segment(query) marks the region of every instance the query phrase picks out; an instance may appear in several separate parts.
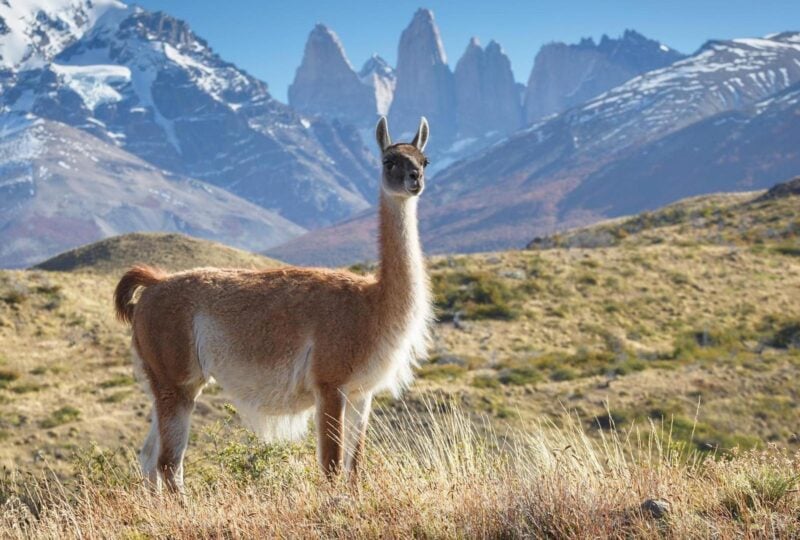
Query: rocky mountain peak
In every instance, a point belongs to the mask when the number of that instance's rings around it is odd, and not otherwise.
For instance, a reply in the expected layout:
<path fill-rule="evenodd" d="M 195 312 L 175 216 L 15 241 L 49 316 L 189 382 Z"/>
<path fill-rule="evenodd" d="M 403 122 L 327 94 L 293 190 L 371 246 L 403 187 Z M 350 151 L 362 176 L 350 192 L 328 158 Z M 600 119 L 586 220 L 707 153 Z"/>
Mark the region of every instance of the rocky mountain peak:
<path fill-rule="evenodd" d="M 494 131 L 505 135 L 521 127 L 521 105 L 510 62 L 499 44 L 493 41 L 484 49 L 480 46 L 478 39 L 473 37 L 468 44 L 464 53 L 458 62 L 454 73 L 456 93 L 458 136 L 462 138 L 481 137 Z"/>
<path fill-rule="evenodd" d="M 456 129 L 455 118 L 455 93 L 453 75 L 447 64 L 446 55 L 439 31 L 431 11 L 426 9 L 420 9 L 414 15 L 411 22 L 402 32 L 398 48 L 397 77 L 397 85 L 390 112 L 391 127 L 398 137 L 412 135 L 418 124 L 420 116 L 426 116 L 436 130 L 431 142 L 435 146 L 440 145 L 452 139 Z"/>
<path fill-rule="evenodd" d="M 177 48 L 196 42 L 204 47 L 208 46 L 206 42 L 196 36 L 186 22 L 171 16 L 161 11 L 153 12 L 138 9 L 120 24 L 120 30 L 136 29 L 141 33 L 142 37 L 150 41 L 158 41 L 167 43 Z"/>
<path fill-rule="evenodd" d="M 417 43 L 420 49 L 430 53 L 434 62 L 445 64 L 447 63 L 447 58 L 438 27 L 435 22 L 433 13 L 430 9 L 420 8 L 415 13 L 410 24 L 402 34 L 407 36 L 407 41 Z M 403 39 L 401 35 L 401 43 Z"/>
<path fill-rule="evenodd" d="M 358 125 L 369 124 L 374 120 L 376 108 L 376 99 L 372 91 L 362 83 L 346 56 L 344 48 L 337 35 L 330 28 L 318 23 L 310 33 L 305 47 L 303 59 L 295 74 L 295 78 L 288 90 L 289 104 L 300 112 L 315 115 L 323 115 L 349 121 Z"/>
<path fill-rule="evenodd" d="M 528 82 L 524 104 L 526 120 L 532 122 L 549 115 L 557 113 L 584 102 L 642 73 L 670 65 L 685 56 L 676 51 L 633 30 L 626 30 L 620 38 L 612 38 L 603 34 L 598 44 L 591 38 L 584 38 L 578 44 L 551 43 L 543 46 L 537 55 Z"/>
<path fill-rule="evenodd" d="M 389 65 L 387 61 L 377 54 L 373 54 L 364 64 L 358 74 L 360 78 L 375 74 L 382 76 L 390 76 L 394 77 L 394 69 Z"/>
<path fill-rule="evenodd" d="M 394 69 L 383 58 L 374 53 L 364 64 L 358 75 L 362 83 L 372 88 L 374 92 L 377 112 L 380 116 L 388 114 L 393 99 L 396 86 L 396 74 Z"/>

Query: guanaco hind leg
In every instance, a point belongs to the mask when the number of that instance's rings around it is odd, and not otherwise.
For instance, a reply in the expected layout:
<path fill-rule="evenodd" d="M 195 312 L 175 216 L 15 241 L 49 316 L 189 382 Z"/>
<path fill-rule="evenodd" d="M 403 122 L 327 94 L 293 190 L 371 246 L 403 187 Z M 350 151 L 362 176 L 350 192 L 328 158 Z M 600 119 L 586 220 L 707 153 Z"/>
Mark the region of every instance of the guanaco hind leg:
<path fill-rule="evenodd" d="M 148 482 L 151 488 L 156 490 L 160 489 L 160 477 L 158 473 L 157 464 L 159 449 L 158 419 L 154 406 L 151 412 L 151 421 L 150 428 L 139 455 L 139 460 L 143 476 Z"/>
<path fill-rule="evenodd" d="M 343 454 L 345 397 L 338 388 L 322 387 L 317 391 L 317 408 L 316 417 L 318 441 L 318 457 L 321 468 L 329 479 L 333 477 L 342 469 Z"/>

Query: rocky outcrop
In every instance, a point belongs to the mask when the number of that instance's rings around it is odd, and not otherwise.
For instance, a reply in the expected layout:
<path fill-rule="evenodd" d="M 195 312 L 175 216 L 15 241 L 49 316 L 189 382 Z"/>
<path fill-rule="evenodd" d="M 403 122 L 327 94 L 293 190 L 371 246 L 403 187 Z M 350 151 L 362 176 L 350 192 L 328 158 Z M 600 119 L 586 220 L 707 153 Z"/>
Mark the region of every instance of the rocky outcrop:
<path fill-rule="evenodd" d="M 402 32 L 398 48 L 397 77 L 397 84 L 390 112 L 390 128 L 397 138 L 407 137 L 413 134 L 418 125 L 420 116 L 426 116 L 436 131 L 430 142 L 433 147 L 440 146 L 452 140 L 456 131 L 455 89 L 453 75 L 448 65 L 443 44 L 431 10 L 421 9 L 415 13 L 409 26 Z"/>
<path fill-rule="evenodd" d="M 372 88 L 374 93 L 377 110 L 378 115 L 387 115 L 393 99 L 397 81 L 396 75 L 394 69 L 379 55 L 375 54 L 367 60 L 358 75 L 362 83 Z"/>
<path fill-rule="evenodd" d="M 493 132 L 508 134 L 521 127 L 522 119 L 522 111 L 519 91 L 513 76 L 510 61 L 498 43 L 492 40 L 484 50 L 476 38 L 472 38 L 463 55 L 457 64 L 454 72 L 456 95 L 458 137 L 480 137 Z"/>
<path fill-rule="evenodd" d="M 524 107 L 527 122 L 531 122 L 580 104 L 642 73 L 666 66 L 685 56 L 657 41 L 651 40 L 632 30 L 627 30 L 620 39 L 612 39 L 604 35 L 597 44 L 591 39 L 585 39 L 577 44 L 552 43 L 543 46 L 537 55 L 528 81 Z"/>
<path fill-rule="evenodd" d="M 302 62 L 296 72 L 294 80 L 288 89 L 289 104 L 299 112 L 312 115 L 320 115 L 353 123 L 357 125 L 369 125 L 376 120 L 376 94 L 363 84 L 347 59 L 343 46 L 337 35 L 324 25 L 318 24 L 312 31 L 308 37 Z"/>

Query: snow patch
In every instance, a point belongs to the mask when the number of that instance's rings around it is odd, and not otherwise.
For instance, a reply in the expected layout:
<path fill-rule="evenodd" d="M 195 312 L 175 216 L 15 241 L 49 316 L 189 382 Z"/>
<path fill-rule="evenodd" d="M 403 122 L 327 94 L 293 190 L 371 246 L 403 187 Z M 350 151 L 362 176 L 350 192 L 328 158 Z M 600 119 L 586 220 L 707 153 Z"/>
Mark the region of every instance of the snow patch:
<path fill-rule="evenodd" d="M 80 66 L 52 64 L 51 69 L 61 77 L 66 85 L 81 96 L 88 109 L 93 110 L 100 104 L 117 102 L 123 99 L 113 85 L 131 82 L 131 72 L 128 67 L 117 65 L 98 65 Z"/>

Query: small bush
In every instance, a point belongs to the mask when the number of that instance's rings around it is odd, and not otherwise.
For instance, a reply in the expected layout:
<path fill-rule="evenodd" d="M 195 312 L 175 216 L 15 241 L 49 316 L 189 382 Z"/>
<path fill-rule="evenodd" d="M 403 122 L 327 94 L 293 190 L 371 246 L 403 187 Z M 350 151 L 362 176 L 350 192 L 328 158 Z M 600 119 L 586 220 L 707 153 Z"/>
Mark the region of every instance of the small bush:
<path fill-rule="evenodd" d="M 132 376 L 128 375 L 117 375 L 112 378 L 99 384 L 100 388 L 113 388 L 123 386 L 127 386 L 135 384 L 135 380 Z"/>
<path fill-rule="evenodd" d="M 796 490 L 798 483 L 798 476 L 766 466 L 762 466 L 756 470 L 743 472 L 728 480 L 728 486 L 721 499 L 721 505 L 734 517 L 739 519 L 750 512 L 765 509 L 774 511 L 779 503 Z"/>
<path fill-rule="evenodd" d="M 20 378 L 20 374 L 18 371 L 9 369 L 0 369 L 0 388 L 4 388 L 11 382 L 15 381 Z"/>
<path fill-rule="evenodd" d="M 461 377 L 467 370 L 462 366 L 454 364 L 446 364 L 442 365 L 434 364 L 425 364 L 419 368 L 418 373 L 421 378 L 440 381 L 441 380 L 453 380 Z"/>
<path fill-rule="evenodd" d="M 581 374 L 576 370 L 568 366 L 562 366 L 553 370 L 550 375 L 551 380 L 556 381 L 569 381 L 578 378 Z"/>
<path fill-rule="evenodd" d="M 797 257 L 800 257 L 800 246 L 791 244 L 782 244 L 774 247 L 774 251 L 782 255 Z"/>
<path fill-rule="evenodd" d="M 526 367 L 503 368 L 498 374 L 499 381 L 504 384 L 521 386 L 538 382 L 542 379 L 541 373 L 535 368 L 526 366 Z"/>
<path fill-rule="evenodd" d="M 11 289 L 7 291 L 3 294 L 2 299 L 5 303 L 12 305 L 18 305 L 23 303 L 29 296 L 29 292 L 26 287 L 19 286 Z"/>
<path fill-rule="evenodd" d="M 508 304 L 514 296 L 512 289 L 499 279 L 487 272 L 453 272 L 436 274 L 433 277 L 434 300 L 442 320 L 451 320 L 457 312 L 461 312 L 466 319 L 491 319 L 510 320 L 518 317 L 519 312 Z"/>
<path fill-rule="evenodd" d="M 643 371 L 648 366 L 645 362 L 636 358 L 627 358 L 612 366 L 611 372 L 616 375 L 626 375 L 634 372 Z"/>
<path fill-rule="evenodd" d="M 27 382 L 23 382 L 8 388 L 13 392 L 17 394 L 22 394 L 36 392 L 41 390 L 46 387 L 35 383 Z"/>
<path fill-rule="evenodd" d="M 124 390 L 122 391 L 115 392 L 105 397 L 101 401 L 104 403 L 118 403 L 124 401 L 128 397 L 132 395 L 132 392 L 129 390 Z"/>
<path fill-rule="evenodd" d="M 70 406 L 65 406 L 53 412 L 47 419 L 40 421 L 40 427 L 47 429 L 53 428 L 77 420 L 80 416 L 80 410 Z"/>
<path fill-rule="evenodd" d="M 630 420 L 629 415 L 625 412 L 614 410 L 609 410 L 604 413 L 595 417 L 594 420 L 594 426 L 604 430 L 614 430 L 620 428 Z"/>
<path fill-rule="evenodd" d="M 472 379 L 470 383 L 472 387 L 479 388 L 483 388 L 494 389 L 500 387 L 500 382 L 497 377 L 493 375 L 483 374 L 478 374 Z"/>
<path fill-rule="evenodd" d="M 791 322 L 786 322 L 779 326 L 772 337 L 768 340 L 768 344 L 774 347 L 786 349 L 791 348 L 800 348 L 800 321 L 789 321 Z"/>

